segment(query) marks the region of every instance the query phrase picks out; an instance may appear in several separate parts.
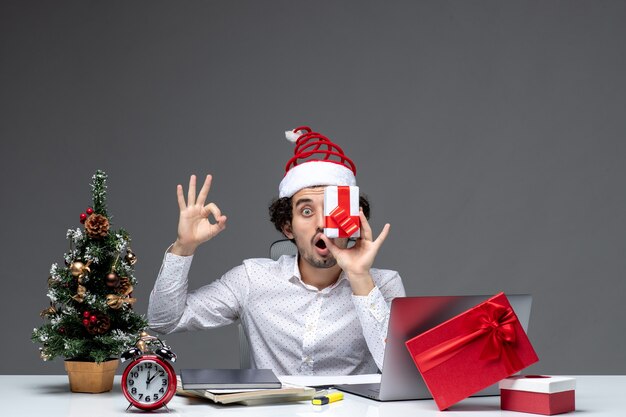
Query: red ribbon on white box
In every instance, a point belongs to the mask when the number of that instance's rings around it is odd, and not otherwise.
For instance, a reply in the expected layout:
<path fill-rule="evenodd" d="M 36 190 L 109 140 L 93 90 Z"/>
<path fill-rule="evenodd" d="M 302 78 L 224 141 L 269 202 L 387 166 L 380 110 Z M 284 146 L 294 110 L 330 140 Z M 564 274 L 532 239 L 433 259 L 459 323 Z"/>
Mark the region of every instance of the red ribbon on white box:
<path fill-rule="evenodd" d="M 325 223 L 324 234 L 330 238 L 355 238 L 360 237 L 359 198 L 359 190 L 357 186 L 326 186 L 324 194 L 324 209 Z"/>

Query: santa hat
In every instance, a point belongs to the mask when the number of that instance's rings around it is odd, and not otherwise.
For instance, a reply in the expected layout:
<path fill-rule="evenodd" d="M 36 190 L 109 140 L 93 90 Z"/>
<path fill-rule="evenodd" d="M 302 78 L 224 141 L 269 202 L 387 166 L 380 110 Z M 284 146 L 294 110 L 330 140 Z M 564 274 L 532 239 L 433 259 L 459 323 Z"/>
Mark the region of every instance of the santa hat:
<path fill-rule="evenodd" d="M 356 186 L 356 168 L 352 160 L 346 157 L 342 149 L 325 136 L 312 130 L 305 125 L 285 132 L 287 140 L 296 144 L 293 157 L 287 163 L 285 169 L 285 175 L 279 186 L 279 197 L 290 197 L 300 190 L 307 187 L 332 185 L 341 186 Z"/>

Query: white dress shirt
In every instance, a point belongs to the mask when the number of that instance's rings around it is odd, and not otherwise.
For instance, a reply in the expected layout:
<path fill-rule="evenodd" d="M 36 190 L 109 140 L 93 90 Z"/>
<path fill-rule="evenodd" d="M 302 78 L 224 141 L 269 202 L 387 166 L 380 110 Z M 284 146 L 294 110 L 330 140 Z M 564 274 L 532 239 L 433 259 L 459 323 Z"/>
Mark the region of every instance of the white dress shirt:
<path fill-rule="evenodd" d="M 148 319 L 151 328 L 162 333 L 218 327 L 240 320 L 249 339 L 252 367 L 273 369 L 277 374 L 324 375 L 340 375 L 376 373 L 382 366 L 391 299 L 406 295 L 399 273 L 390 270 L 370 269 L 376 287 L 366 296 L 355 296 L 343 271 L 335 284 L 322 290 L 302 282 L 296 256 L 282 256 L 277 262 L 270 259 L 248 259 L 213 282 L 188 293 L 188 274 L 193 258 L 166 253 L 160 272 L 150 296 Z"/>

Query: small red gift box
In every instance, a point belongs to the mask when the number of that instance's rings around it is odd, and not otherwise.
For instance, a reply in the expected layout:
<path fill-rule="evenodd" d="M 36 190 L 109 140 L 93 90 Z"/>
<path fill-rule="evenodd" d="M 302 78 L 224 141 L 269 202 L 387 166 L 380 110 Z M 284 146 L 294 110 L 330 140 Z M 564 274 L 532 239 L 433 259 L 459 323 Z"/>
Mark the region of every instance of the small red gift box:
<path fill-rule="evenodd" d="M 498 384 L 501 391 L 501 409 L 507 410 L 546 415 L 551 415 L 569 412 L 575 410 L 575 379 L 566 377 L 534 375 L 529 375 L 525 376 L 516 376 L 504 379 Z"/>
<path fill-rule="evenodd" d="M 324 209 L 325 223 L 324 234 L 330 238 L 355 238 L 360 237 L 359 198 L 359 188 L 356 186 L 327 186 L 324 191 Z"/>
<path fill-rule="evenodd" d="M 427 386 L 440 410 L 446 409 L 465 398 L 537 362 L 538 358 L 528 338 L 504 293 L 500 293 L 484 302 L 437 326 L 407 341 L 406 345 Z"/>

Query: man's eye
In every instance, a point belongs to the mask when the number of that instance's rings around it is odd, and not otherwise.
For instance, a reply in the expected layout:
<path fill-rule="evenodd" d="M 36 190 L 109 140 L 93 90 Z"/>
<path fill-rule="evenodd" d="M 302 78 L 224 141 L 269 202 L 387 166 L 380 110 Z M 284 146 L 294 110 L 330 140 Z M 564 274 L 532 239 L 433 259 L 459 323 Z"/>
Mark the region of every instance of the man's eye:
<path fill-rule="evenodd" d="M 310 208 L 306 208 L 302 210 L 302 215 L 307 216 L 309 216 L 313 214 L 313 212 Z"/>

